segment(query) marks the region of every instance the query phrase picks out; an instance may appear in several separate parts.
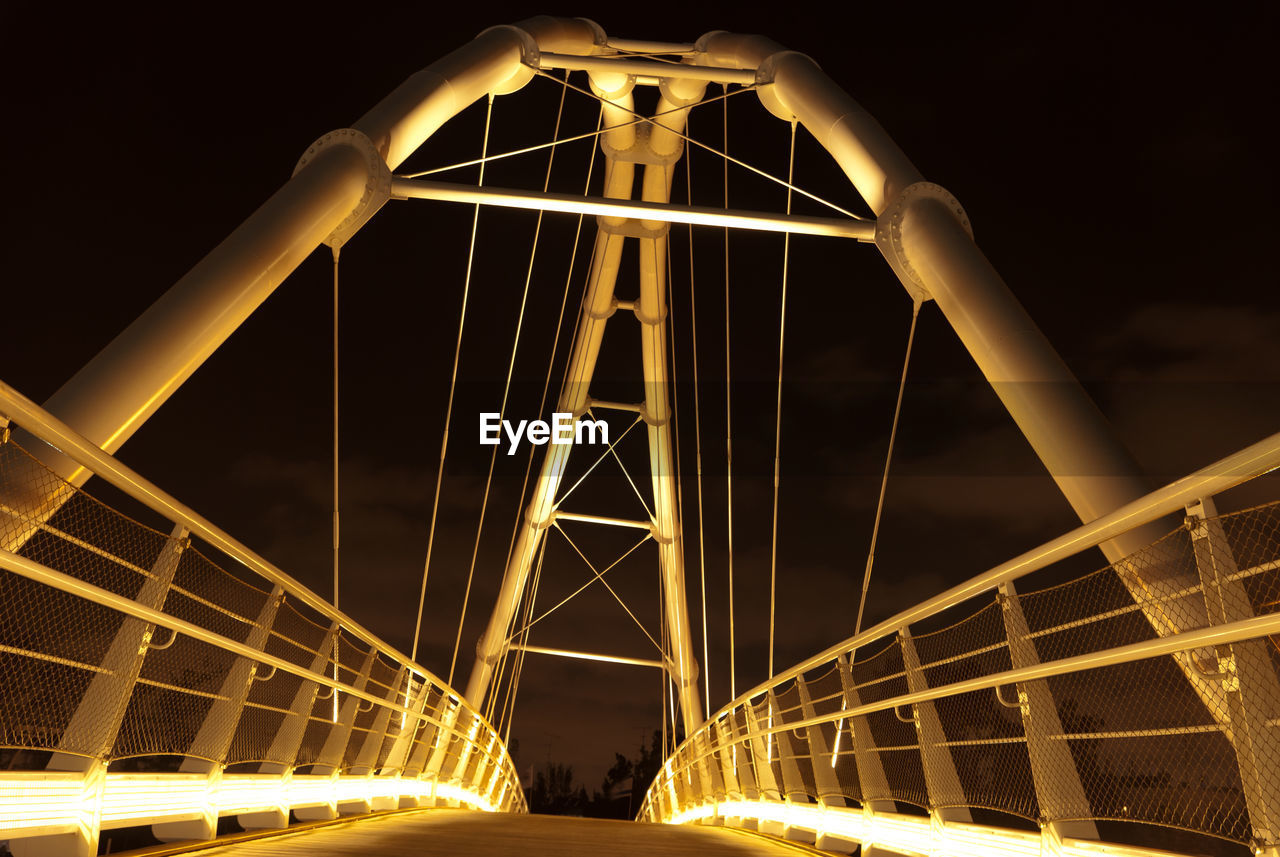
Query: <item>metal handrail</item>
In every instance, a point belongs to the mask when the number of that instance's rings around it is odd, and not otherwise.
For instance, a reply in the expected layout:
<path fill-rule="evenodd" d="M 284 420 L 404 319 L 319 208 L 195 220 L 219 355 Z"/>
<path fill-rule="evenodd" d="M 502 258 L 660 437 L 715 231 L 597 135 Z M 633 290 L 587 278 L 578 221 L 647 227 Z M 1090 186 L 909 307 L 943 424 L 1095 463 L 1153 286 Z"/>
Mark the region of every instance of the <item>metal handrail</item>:
<path fill-rule="evenodd" d="M 1187 503 L 1222 492 L 1280 467 L 1280 436 L 1278 432 L 1226 457 L 1020 555 L 916 605 L 912 606 L 772 677 L 741 694 L 714 714 L 713 720 L 776 686 L 842 654 L 855 652 L 860 647 L 1006 583 L 1039 570 L 1183 508 Z"/>
<path fill-rule="evenodd" d="M 1055 677 L 1093 669 L 1138 661 L 1215 645 L 1223 645 L 1280 633 L 1280 612 L 1142 641 L 1123 646 L 1005 671 L 904 694 L 847 709 L 743 732 L 736 735 L 731 743 L 737 744 L 789 730 L 818 725 L 892 709 L 898 719 L 906 724 L 914 721 L 911 717 L 902 718 L 899 708 L 981 690 L 986 690 L 1006 685 Z M 688 765 L 710 756 L 720 748 L 713 747 L 689 759 Z M 687 739 L 671 756 L 677 757 L 690 743 Z"/>
<path fill-rule="evenodd" d="M 939 664 L 939 660 L 920 664 L 912 646 L 897 677 L 908 677 L 908 691 L 861 705 L 847 694 L 885 680 L 883 675 L 851 687 L 842 680 L 841 709 L 817 714 L 811 701 L 798 719 L 760 720 L 729 736 L 718 736 L 717 725 L 790 682 L 806 684 L 805 674 L 825 664 L 841 660 L 873 642 L 904 634 L 911 624 L 967 602 L 976 597 L 1134 529 L 1280 467 L 1280 434 L 1276 434 L 1153 492 L 1112 513 L 1090 522 L 869 628 L 776 675 L 729 702 L 675 750 L 649 788 L 637 817 L 642 819 L 679 822 L 716 817 L 757 819 L 762 828 L 779 834 L 791 825 L 817 832 L 834 831 L 846 841 L 878 843 L 890 849 L 945 851 L 955 845 L 941 826 L 874 808 L 875 801 L 886 796 L 878 793 L 859 800 L 863 807 L 855 810 L 822 805 L 821 794 L 834 791 L 850 796 L 843 785 L 818 781 L 818 766 L 835 768 L 838 757 L 856 756 L 859 779 L 863 776 L 864 751 L 876 760 L 880 751 L 919 748 L 926 781 L 952 760 L 943 761 L 926 749 L 957 745 L 938 732 L 940 708 L 933 707 L 936 702 L 993 690 L 1000 705 L 1021 710 L 1024 734 L 1013 736 L 996 735 L 958 743 L 967 744 L 1027 743 L 1035 778 L 1036 798 L 1041 799 L 1039 778 L 1046 775 L 1044 741 L 1096 738 L 1092 730 L 1055 727 L 1054 735 L 1032 735 L 1026 721 L 1028 700 L 1033 720 L 1038 704 L 1030 695 L 1033 688 L 1046 688 L 1045 680 L 1126 664 L 1152 663 L 1169 656 L 1202 679 L 1221 678 L 1227 691 L 1236 675 L 1204 676 L 1196 664 L 1187 665 L 1196 650 L 1239 651 L 1246 641 L 1264 641 L 1280 633 L 1280 613 L 1249 614 L 1221 617 L 1220 621 L 1122 645 L 1101 645 L 1095 650 L 1043 662 L 1013 655 L 1011 668 L 931 687 L 910 678 Z M 868 726 L 867 715 L 891 713 L 899 720 L 916 725 L 917 744 L 898 747 L 873 746 L 840 750 L 837 744 L 818 752 L 811 743 L 808 754 L 795 754 L 776 771 L 756 772 L 773 784 L 757 783 L 758 797 L 726 785 L 742 763 L 727 754 L 732 748 L 752 746 L 777 734 L 822 728 L 823 732 L 808 732 L 809 737 L 829 741 L 831 726 L 860 719 Z M 1200 574 L 1212 573 L 1202 563 L 1219 563 L 1217 551 L 1226 551 L 1224 570 L 1232 581 L 1276 567 L 1273 554 L 1253 555 L 1250 568 L 1236 571 L 1228 542 L 1219 547 L 1197 546 L 1194 560 Z M 1001 828 L 981 828 L 986 844 L 961 846 L 955 853 L 996 853 L 1006 846 L 1015 851 L 1024 846 L 1013 842 L 1020 834 Z M 1216 722 L 1190 727 L 1134 731 L 1133 735 L 1144 735 L 1221 732 L 1226 727 L 1223 715 L 1215 713 Z M 1248 818 L 1266 834 L 1266 811 L 1256 809 L 1266 786 L 1244 784 L 1249 791 Z M 1009 622 L 1023 623 L 1018 635 L 1030 639 L 1018 600 L 1011 597 L 1003 606 L 1018 618 L 1005 617 L 1005 636 L 1011 641 L 1015 634 Z M 1062 820 L 1093 817 L 1109 818 L 1105 811 L 1091 810 L 1087 801 L 1082 815 L 1064 815 L 1056 808 L 1042 826 Z M 821 806 L 770 798 L 774 789 L 788 794 L 808 792 Z M 1055 853 L 1074 854 L 1076 846 L 1059 831 L 1048 847 Z M 1198 592 L 1199 586 L 1160 593 L 1161 604 Z M 726 786 L 723 792 L 704 776 L 707 769 L 723 768 Z M 814 782 L 796 782 L 795 764 L 811 765 Z M 973 643 L 979 648 L 966 651 L 963 657 L 1004 648 L 1011 642 L 985 646 L 985 640 Z M 1017 702 L 1008 702 L 1000 691 L 1011 684 L 1020 688 Z M 1112 618 L 1118 611 L 1104 609 L 1079 624 Z M 1228 833 L 1188 823 L 1190 829 L 1226 837 Z M 915 800 L 890 789 L 893 799 Z M 1125 562 L 1143 562 L 1143 554 L 1135 554 Z M 929 807 L 935 802 L 934 786 L 929 786 Z M 1260 513 L 1268 506 L 1236 514 Z M 1130 853 L 1156 853 L 1134 847 Z M 1224 539 L 1223 521 L 1216 538 Z M 966 785 L 964 800 L 971 800 Z M 1212 549 L 1213 557 L 1200 553 Z M 1276 514 L 1272 503 L 1268 515 Z M 1026 599 L 1038 593 L 1023 593 Z M 948 821 L 945 830 L 955 830 Z M 904 709 L 914 716 L 903 716 Z"/>
<path fill-rule="evenodd" d="M 418 675 L 442 686 L 447 686 L 445 682 L 317 595 L 298 581 L 256 553 L 186 505 L 93 444 L 73 429 L 5 382 L 0 379 L 0 414 L 141 503 L 175 523 L 182 523 L 191 532 L 256 574 L 303 602 L 309 607 L 405 665 Z"/>
<path fill-rule="evenodd" d="M 339 692 L 356 700 L 357 713 L 378 709 L 386 716 L 399 713 L 415 735 L 423 724 L 431 723 L 453 744 L 467 745 L 475 781 L 461 769 L 437 770 L 440 765 L 431 761 L 415 775 L 435 794 L 438 788 L 443 799 L 478 800 L 480 805 L 524 809 L 525 802 L 509 752 L 490 722 L 464 700 L 453 688 L 335 608 L 326 601 L 183 504 L 103 451 L 7 384 L 0 382 L 0 424 L 14 423 L 154 511 L 202 539 L 317 614 L 361 643 L 369 657 L 397 661 L 407 687 L 416 689 L 417 697 L 401 688 L 386 694 L 387 686 L 367 676 L 342 681 L 308 665 L 288 659 L 76 577 L 15 552 L 0 548 L 0 568 L 78 598 L 171 632 L 168 640 L 149 649 L 167 649 L 180 635 L 261 666 L 255 678 L 266 682 L 281 670 L 323 689 L 314 699 L 329 699 Z M 431 688 L 438 689 L 445 702 L 445 711 L 425 704 Z M 393 770 L 400 771 L 407 764 L 409 749 Z M 116 800 L 108 783 L 103 801 Z M 148 807 L 130 808 L 146 817 Z M 169 775 L 156 774 L 156 784 Z M 63 779 L 81 774 L 59 774 Z M 346 775 L 333 774 L 345 782 Z"/>

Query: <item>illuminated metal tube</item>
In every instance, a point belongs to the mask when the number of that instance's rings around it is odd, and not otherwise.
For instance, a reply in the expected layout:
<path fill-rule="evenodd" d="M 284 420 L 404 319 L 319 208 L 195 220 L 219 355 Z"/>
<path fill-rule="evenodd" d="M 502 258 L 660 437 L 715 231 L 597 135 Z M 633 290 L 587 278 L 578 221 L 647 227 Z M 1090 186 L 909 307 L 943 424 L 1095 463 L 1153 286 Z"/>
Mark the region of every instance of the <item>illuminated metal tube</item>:
<path fill-rule="evenodd" d="M 422 199 L 512 208 L 639 219 L 649 221 L 835 237 L 851 238 L 863 243 L 874 243 L 875 222 L 800 215 L 779 215 L 759 212 L 636 200 L 618 200 L 559 193 L 544 193 L 492 187 L 481 187 L 394 177 L 392 181 L 392 197 L 396 199 Z"/>
<path fill-rule="evenodd" d="M 667 665 L 658 660 L 634 658 L 625 656 L 607 655 L 536 646 L 513 644 L 510 649 L 576 659 L 631 665 L 665 668 Z"/>
<path fill-rule="evenodd" d="M 356 146 L 334 145 L 322 150 L 242 224 L 56 392 L 47 402 L 48 408 L 101 448 L 114 453 L 274 290 L 279 283 L 359 208 L 372 179 L 371 162 Z M 354 130 L 367 138 L 388 169 L 395 169 L 447 120 L 489 91 L 512 91 L 511 82 L 518 77 L 530 48 L 566 53 L 593 52 L 604 34 L 592 22 L 539 16 L 514 27 L 495 27 L 409 78 L 355 123 Z M 59 474 L 80 485 L 89 475 L 47 449 L 43 453 Z"/>
<path fill-rule="evenodd" d="M 629 74 L 671 79 L 692 79 L 707 82 L 748 86 L 756 82 L 755 70 L 669 63 L 626 57 L 584 56 L 541 53 L 538 58 L 538 67 L 542 69 L 558 69 Z"/>
<path fill-rule="evenodd" d="M 1043 841 L 1043 833 L 963 823 L 939 823 L 928 817 L 869 811 L 866 807 L 853 808 L 759 800 L 732 800 L 693 806 L 672 814 L 664 823 L 683 824 L 727 819 L 754 820 L 813 832 L 821 845 L 824 838 L 846 843 L 860 843 L 866 852 L 874 848 L 917 857 L 946 854 L 958 857 L 1038 857 L 1049 852 L 1064 857 L 1097 857 L 1104 854 L 1114 857 L 1174 857 L 1169 851 L 1115 843 L 1069 839 L 1051 845 Z"/>
<path fill-rule="evenodd" d="M 564 520 L 575 521 L 636 529 L 651 530 L 653 526 L 652 522 L 583 513 L 575 513 L 557 510 L 553 515 L 553 520 Z"/>

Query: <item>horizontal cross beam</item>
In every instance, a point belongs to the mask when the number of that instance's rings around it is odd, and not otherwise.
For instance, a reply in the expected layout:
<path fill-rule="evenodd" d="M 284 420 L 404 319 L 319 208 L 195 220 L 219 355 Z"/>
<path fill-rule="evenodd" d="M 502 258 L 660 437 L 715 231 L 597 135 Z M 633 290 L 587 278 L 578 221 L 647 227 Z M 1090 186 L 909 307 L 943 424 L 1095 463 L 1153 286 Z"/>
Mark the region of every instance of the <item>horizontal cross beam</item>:
<path fill-rule="evenodd" d="M 739 69 L 666 62 L 629 57 L 580 56 L 551 53 L 540 53 L 537 67 L 543 70 L 552 69 L 561 69 L 573 71 L 584 70 L 590 72 L 610 72 L 657 78 L 685 78 L 725 84 L 753 85 L 757 82 L 755 69 Z"/>
<path fill-rule="evenodd" d="M 662 661 L 621 656 L 597 654 L 577 651 L 517 644 L 513 644 L 510 649 L 540 654 L 577 659 L 661 668 L 665 667 Z"/>
<path fill-rule="evenodd" d="M 651 221 L 849 238 L 865 243 L 874 243 L 875 221 L 796 215 L 786 215 L 742 210 L 594 197 L 557 193 L 547 193 L 401 178 L 392 178 L 391 194 L 393 199 L 422 199 L 566 213 L 608 216 Z"/>
<path fill-rule="evenodd" d="M 648 530 L 653 531 L 653 522 L 582 513 L 578 513 L 556 510 L 553 514 L 553 521 L 565 520 L 599 524 L 612 526 Z"/>

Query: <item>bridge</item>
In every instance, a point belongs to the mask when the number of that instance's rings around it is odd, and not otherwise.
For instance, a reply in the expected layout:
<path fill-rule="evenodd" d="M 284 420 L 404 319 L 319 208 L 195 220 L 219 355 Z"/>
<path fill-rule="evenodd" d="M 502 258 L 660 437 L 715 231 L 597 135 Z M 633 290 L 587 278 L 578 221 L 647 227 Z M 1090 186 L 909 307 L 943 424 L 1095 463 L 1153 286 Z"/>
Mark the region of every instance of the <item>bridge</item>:
<path fill-rule="evenodd" d="M 1174 850 L 1280 855 L 1280 510 L 1274 501 L 1220 516 L 1214 498 L 1261 485 L 1280 464 L 1278 434 L 1152 491 L 1104 419 L 975 244 L 961 203 L 921 175 L 884 131 L 808 58 L 760 37 L 713 32 L 692 45 L 613 38 L 589 21 L 539 18 L 489 30 L 404 83 L 352 126 L 323 136 L 305 152 L 290 180 L 43 406 L 0 384 L 0 657 L 7 691 L 0 703 L 0 836 L 12 854 L 89 855 L 105 848 L 113 830 L 145 828 L 176 852 L 211 844 L 233 853 L 432 852 L 794 853 L 797 843 L 842 853 L 1154 855 Z M 336 304 L 342 247 L 385 206 L 418 200 L 535 210 L 584 222 L 591 255 L 554 412 L 609 420 L 646 438 L 651 478 L 628 481 L 645 513 L 630 517 L 563 503 L 616 448 L 544 442 L 537 473 L 530 472 L 494 607 L 465 687 L 438 676 L 338 608 L 301 584 L 114 455 L 301 261 L 323 244 L 332 249 Z M 739 693 L 713 713 L 686 592 L 686 525 L 702 478 L 680 473 L 674 382 L 672 235 L 696 228 L 820 236 L 884 258 L 915 309 L 933 304 L 975 360 L 1083 524 L 869 627 L 850 605 L 851 636 Z M 507 744 L 521 664 L 528 653 L 616 659 L 614 655 L 532 646 L 528 633 L 548 539 L 568 525 L 631 531 L 656 546 L 663 620 L 655 667 L 669 677 L 672 748 L 633 823 L 531 817 Z M 401 167 L 433 134 L 469 105 L 515 94 L 533 79 L 551 78 L 600 106 L 591 146 L 600 171 L 583 193 L 446 182 Z M 689 115 L 741 92 L 820 143 L 871 212 L 859 216 L 778 175 L 763 176 L 788 192 L 784 211 L 671 201 L 681 157 L 697 145 L 730 162 L 731 153 L 688 132 Z M 642 401 L 593 397 L 602 343 L 631 315 L 637 322 Z M 1083 575 L 1070 562 L 1097 547 L 1108 565 Z M 624 263 L 635 262 L 636 298 L 615 293 Z M 805 194 L 824 214 L 793 214 L 791 199 Z M 608 568 L 592 568 L 592 582 L 607 587 Z M 473 167 L 504 157 L 483 150 Z"/>

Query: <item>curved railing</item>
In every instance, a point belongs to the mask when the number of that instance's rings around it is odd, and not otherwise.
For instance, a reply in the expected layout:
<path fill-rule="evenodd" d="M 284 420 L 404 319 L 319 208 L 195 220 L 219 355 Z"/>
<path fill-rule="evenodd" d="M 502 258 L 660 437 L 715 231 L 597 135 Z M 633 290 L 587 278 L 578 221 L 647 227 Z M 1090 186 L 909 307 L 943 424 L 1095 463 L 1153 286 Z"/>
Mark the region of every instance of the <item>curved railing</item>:
<path fill-rule="evenodd" d="M 1176 835 L 1108 822 L 1141 822 L 1251 845 L 1257 854 L 1275 854 L 1280 837 L 1280 523 L 1280 501 L 1218 517 L 1211 496 L 1280 466 L 1280 433 L 850 638 L 742 695 L 711 718 L 669 758 L 649 790 L 638 819 L 671 823 L 726 823 L 819 841 L 819 847 L 873 846 L 907 854 L 1098 853 L 1102 839 L 1129 839 L 1181 849 Z M 1055 564 L 1121 533 L 1174 512 L 1186 514 L 1185 525 L 1116 565 L 1076 577 Z M 1140 853 L 1145 849 L 1110 846 L 1117 853 Z"/>
<path fill-rule="evenodd" d="M 235 816 L 244 828 L 286 827 L 292 816 L 306 820 L 436 803 L 525 812 L 525 800 L 511 760 L 495 729 L 449 686 L 196 514 L 84 440 L 33 403 L 0 382 L 0 724 L 0 835 L 15 853 L 92 853 L 103 829 L 149 825 L 161 840 L 212 838 L 220 817 Z M 47 443 L 126 494 L 115 506 L 138 500 L 136 511 L 121 512 L 64 482 L 23 447 Z"/>

